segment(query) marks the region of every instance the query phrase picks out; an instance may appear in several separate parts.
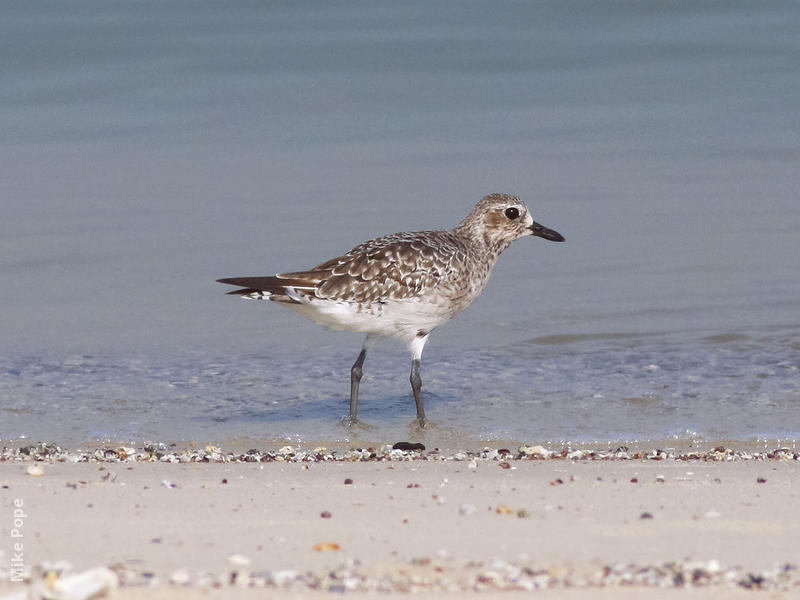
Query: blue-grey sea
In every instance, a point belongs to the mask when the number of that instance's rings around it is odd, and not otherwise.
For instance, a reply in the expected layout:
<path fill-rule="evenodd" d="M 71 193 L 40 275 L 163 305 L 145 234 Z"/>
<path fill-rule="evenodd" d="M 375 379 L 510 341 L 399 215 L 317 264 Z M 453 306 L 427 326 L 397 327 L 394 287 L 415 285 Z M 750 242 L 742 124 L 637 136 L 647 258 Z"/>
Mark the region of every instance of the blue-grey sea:
<path fill-rule="evenodd" d="M 363 444 L 416 438 L 434 447 L 515 442 L 595 444 L 650 440 L 709 443 L 720 440 L 793 442 L 800 434 L 800 3 L 794 0 L 754 1 L 324 2 L 55 1 L 2 3 L 0 16 L 0 444 L 53 441 L 60 444 L 166 442 L 256 446 L 276 443 Z M 504 253 L 483 295 L 468 310 L 432 334 L 422 362 L 423 395 L 433 427 L 421 433 L 408 428 L 415 413 L 409 383 L 410 358 L 402 344 L 390 340 L 371 351 L 364 367 L 360 416 L 368 426 L 349 431 L 338 422 L 347 412 L 349 370 L 363 342 L 359 334 L 330 332 L 275 304 L 235 300 L 215 278 L 306 269 L 381 233 L 451 227 L 489 192 L 517 193 L 529 204 L 536 220 L 566 236 L 564 245 L 526 237 Z"/>

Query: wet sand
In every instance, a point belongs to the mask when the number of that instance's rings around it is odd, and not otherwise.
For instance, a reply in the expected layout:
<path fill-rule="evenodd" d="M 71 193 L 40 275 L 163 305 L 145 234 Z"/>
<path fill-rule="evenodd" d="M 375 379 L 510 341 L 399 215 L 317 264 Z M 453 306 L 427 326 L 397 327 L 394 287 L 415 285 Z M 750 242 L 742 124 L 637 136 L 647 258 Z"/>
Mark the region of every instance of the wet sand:
<path fill-rule="evenodd" d="M 22 542 L 26 584 L 0 579 L 0 593 L 20 592 L 43 583 L 49 569 L 65 577 L 96 567 L 107 567 L 120 584 L 115 596 L 126 598 L 254 597 L 267 591 L 291 599 L 338 592 L 368 595 L 390 592 L 427 592 L 439 598 L 538 589 L 543 598 L 624 598 L 630 589 L 664 598 L 735 598 L 759 588 L 772 590 L 771 598 L 787 598 L 800 589 L 797 567 L 800 554 L 800 459 L 792 452 L 740 456 L 729 451 L 671 458 L 653 453 L 625 458 L 527 453 L 481 452 L 450 455 L 392 452 L 320 460 L 288 453 L 266 462 L 142 462 L 143 454 L 109 453 L 99 462 L 44 460 L 7 456 L 1 467 L 4 563 L 11 561 L 14 541 Z M 13 520 L 16 507 L 24 512 L 21 522 Z"/>

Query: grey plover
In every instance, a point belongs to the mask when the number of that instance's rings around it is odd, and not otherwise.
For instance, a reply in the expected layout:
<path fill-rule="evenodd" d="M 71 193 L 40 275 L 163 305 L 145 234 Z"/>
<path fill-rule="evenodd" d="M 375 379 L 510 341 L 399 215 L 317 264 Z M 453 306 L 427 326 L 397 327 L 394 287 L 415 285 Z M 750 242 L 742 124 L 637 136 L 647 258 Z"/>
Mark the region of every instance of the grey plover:
<path fill-rule="evenodd" d="M 365 241 L 342 256 L 326 261 L 308 270 L 265 276 L 226 278 L 217 281 L 242 288 L 228 293 L 252 299 L 267 299 L 281 304 L 329 328 L 367 333 L 363 347 L 351 369 L 350 408 L 347 423 L 357 423 L 358 391 L 367 350 L 373 340 L 382 336 L 391 336 L 406 341 L 412 357 L 411 383 L 419 426 L 425 426 L 426 421 L 421 394 L 420 362 L 423 349 L 432 331 L 469 306 L 482 291 L 499 256 L 515 239 L 531 235 L 558 242 L 565 238 L 557 232 L 534 222 L 525 204 L 516 196 L 498 193 L 485 196 L 455 229 L 397 233 Z"/>

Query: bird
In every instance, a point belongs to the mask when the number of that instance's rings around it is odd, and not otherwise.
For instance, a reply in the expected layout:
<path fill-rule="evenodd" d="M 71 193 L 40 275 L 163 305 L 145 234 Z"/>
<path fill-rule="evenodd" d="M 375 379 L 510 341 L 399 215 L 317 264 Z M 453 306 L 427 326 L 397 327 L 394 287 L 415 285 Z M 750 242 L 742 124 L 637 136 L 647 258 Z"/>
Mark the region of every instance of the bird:
<path fill-rule="evenodd" d="M 412 359 L 410 381 L 416 408 L 416 421 L 421 428 L 427 425 L 421 390 L 420 366 L 423 349 L 433 331 L 469 306 L 482 292 L 501 253 L 520 237 L 533 236 L 556 242 L 566 241 L 561 234 L 534 221 L 526 205 L 516 195 L 494 192 L 483 197 L 457 226 L 451 229 L 396 233 L 375 238 L 360 244 L 341 256 L 326 261 L 308 270 L 280 273 L 270 276 L 237 277 L 218 279 L 219 283 L 237 286 L 230 294 L 249 299 L 271 300 L 331 329 L 366 333 L 366 338 L 350 373 L 349 415 L 342 420 L 348 425 L 358 424 L 358 394 L 368 348 L 380 337 L 395 337 L 406 343 Z"/>

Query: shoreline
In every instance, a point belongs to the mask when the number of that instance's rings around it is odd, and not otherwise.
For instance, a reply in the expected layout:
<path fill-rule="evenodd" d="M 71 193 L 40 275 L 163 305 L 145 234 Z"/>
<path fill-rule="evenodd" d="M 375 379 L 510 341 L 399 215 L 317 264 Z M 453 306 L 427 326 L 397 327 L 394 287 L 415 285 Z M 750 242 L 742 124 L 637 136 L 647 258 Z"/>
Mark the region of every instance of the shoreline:
<path fill-rule="evenodd" d="M 546 594 L 567 590 L 577 598 L 599 598 L 611 590 L 646 589 L 658 594 L 679 591 L 721 595 L 757 589 L 789 594 L 800 590 L 800 519 L 796 514 L 800 453 L 786 448 L 757 453 L 720 447 L 691 452 L 551 449 L 541 446 L 454 452 L 393 450 L 389 447 L 337 451 L 291 448 L 234 453 L 211 447 L 180 450 L 157 444 L 139 448 L 92 448 L 75 453 L 44 444 L 3 449 L 0 456 L 5 563 L 11 555 L 8 545 L 15 502 L 23 503 L 25 583 L 14 583 L 0 575 L 0 593 L 31 593 L 42 586 L 64 584 L 77 574 L 100 578 L 122 598 L 158 592 L 157 597 L 248 597 L 260 589 L 294 597 L 334 592 L 370 594 L 423 592 L 448 596 L 536 590 Z"/>
<path fill-rule="evenodd" d="M 209 463 L 255 463 L 288 462 L 294 463 L 404 461 L 512 461 L 535 460 L 594 461 L 687 461 L 718 462 L 743 460 L 766 461 L 771 460 L 800 461 L 800 451 L 794 442 L 769 448 L 762 442 L 733 442 L 737 447 L 716 443 L 695 442 L 676 446 L 653 446 L 637 442 L 626 445 L 609 444 L 605 449 L 596 444 L 558 445 L 522 444 L 454 450 L 426 447 L 424 443 L 403 441 L 390 444 L 359 445 L 335 443 L 333 448 L 303 444 L 296 446 L 285 444 L 276 449 L 225 450 L 212 444 L 150 442 L 135 446 L 112 443 L 85 445 L 73 450 L 51 442 L 42 442 L 0 446 L 0 463 L 27 461 L 57 463 L 116 462 Z"/>

